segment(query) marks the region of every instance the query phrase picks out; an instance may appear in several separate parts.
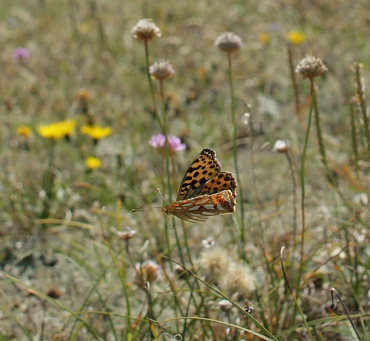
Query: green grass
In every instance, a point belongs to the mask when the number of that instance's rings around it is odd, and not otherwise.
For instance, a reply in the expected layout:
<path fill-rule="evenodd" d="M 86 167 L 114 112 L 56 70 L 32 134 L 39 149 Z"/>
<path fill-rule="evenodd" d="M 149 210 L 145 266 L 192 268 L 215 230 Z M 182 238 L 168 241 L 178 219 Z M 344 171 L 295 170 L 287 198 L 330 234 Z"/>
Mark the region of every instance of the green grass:
<path fill-rule="evenodd" d="M 347 1 L 306 2 L 244 1 L 219 2 L 195 1 L 120 2 L 104 0 L 24 1 L 3 0 L 0 4 L 0 75 L 0 235 L 0 340 L 147 340 L 151 339 L 216 340 L 370 340 L 368 324 L 369 218 L 370 172 L 367 118 L 370 49 L 366 42 L 370 33 L 367 15 L 370 5 L 364 0 L 349 5 Z M 168 199 L 174 195 L 186 169 L 203 148 L 213 148 L 225 171 L 238 172 L 239 188 L 236 211 L 233 215 L 221 215 L 200 223 L 189 223 L 164 215 L 160 208 L 164 205 L 157 189 Z M 131 29 L 141 18 L 152 18 L 162 31 L 162 37 L 149 42 L 149 64 L 160 59 L 168 59 L 176 70 L 176 77 L 164 82 L 164 103 L 160 97 L 158 81 L 152 79 L 156 100 L 155 108 L 147 76 L 144 43 L 131 37 Z M 329 71 L 315 81 L 322 137 L 317 135 L 315 108 L 310 97 L 310 84 L 297 73 L 294 90 L 291 70 L 308 53 L 321 57 Z M 150 136 L 162 132 L 156 114 L 165 124 L 164 129 L 167 134 L 181 137 L 188 149 L 168 156 L 148 144 Z M 36 133 L 39 125 L 75 118 L 77 126 L 69 139 L 50 141 Z M 227 56 L 213 45 L 217 35 L 231 30 L 243 38 L 244 48 L 232 58 L 232 74 L 229 73 Z M 79 129 L 90 120 L 114 130 L 111 135 L 95 143 Z M 287 33 L 293 30 L 306 33 L 306 41 L 291 46 L 291 62 L 289 66 Z M 289 140 L 291 148 L 286 155 L 272 151 L 276 139 Z M 88 171 L 84 162 L 91 155 L 103 160 L 100 168 Z M 27 60 L 13 60 L 14 49 L 25 46 L 31 54 Z M 30 137 L 17 136 L 17 128 L 25 123 L 33 130 Z M 118 232 L 136 230 L 135 238 L 124 241 Z M 84 106 L 79 95 L 84 88 L 92 95 Z M 219 308 L 220 300 L 230 301 L 230 310 Z M 312 126 L 306 141 L 309 113 L 312 108 Z M 201 241 L 211 238 L 216 244 L 207 249 Z M 268 33 L 269 41 L 266 45 L 259 38 L 262 33 Z M 327 161 L 323 164 L 319 149 L 324 147 Z M 250 114 L 248 125 L 243 119 L 245 112 Z M 353 68 L 354 63 L 363 63 L 363 68 Z M 301 192 L 304 187 L 305 199 L 302 206 Z"/>

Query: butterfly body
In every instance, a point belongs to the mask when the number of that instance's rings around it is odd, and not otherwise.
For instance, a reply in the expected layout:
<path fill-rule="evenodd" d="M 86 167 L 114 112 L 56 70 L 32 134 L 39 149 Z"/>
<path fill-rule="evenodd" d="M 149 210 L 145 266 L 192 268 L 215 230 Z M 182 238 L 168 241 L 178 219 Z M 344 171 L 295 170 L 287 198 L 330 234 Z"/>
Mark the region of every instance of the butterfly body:
<path fill-rule="evenodd" d="M 193 222 L 206 220 L 210 216 L 226 213 L 231 213 L 235 211 L 236 201 L 236 181 L 232 173 L 221 170 L 221 164 L 217 161 L 215 151 L 208 149 L 204 149 L 192 163 L 184 176 L 175 202 L 163 208 L 163 212 L 176 216 L 181 219 Z"/>

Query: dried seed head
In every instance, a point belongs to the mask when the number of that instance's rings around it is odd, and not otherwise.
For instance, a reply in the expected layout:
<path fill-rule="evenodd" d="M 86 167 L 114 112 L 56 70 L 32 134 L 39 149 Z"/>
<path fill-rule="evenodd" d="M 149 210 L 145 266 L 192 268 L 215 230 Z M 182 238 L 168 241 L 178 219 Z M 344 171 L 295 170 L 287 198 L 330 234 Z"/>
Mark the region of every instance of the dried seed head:
<path fill-rule="evenodd" d="M 326 72 L 328 70 L 326 66 L 322 61 L 320 58 L 310 55 L 308 55 L 300 61 L 296 67 L 296 72 L 302 74 L 304 78 L 308 78 L 312 79 L 316 77 L 320 76 Z"/>
<path fill-rule="evenodd" d="M 153 282 L 158 279 L 160 270 L 162 268 L 157 263 L 151 260 L 148 260 L 144 262 L 144 263 L 136 265 L 136 282 L 140 285 L 141 285 L 146 282 L 152 283 Z"/>
<path fill-rule="evenodd" d="M 243 43 L 240 37 L 234 33 L 230 32 L 226 32 L 217 37 L 215 41 L 215 46 L 219 48 L 220 50 L 231 54 L 231 53 L 235 53 L 239 51 L 243 46 Z"/>
<path fill-rule="evenodd" d="M 85 102 L 90 101 L 92 98 L 92 96 L 89 90 L 83 88 L 78 90 L 77 96 L 80 101 Z"/>
<path fill-rule="evenodd" d="M 201 255 L 200 262 L 200 267 L 203 273 L 205 273 L 208 278 L 209 282 L 218 282 L 223 275 L 226 273 L 229 266 L 229 259 L 226 250 L 216 247 L 208 248 L 203 251 Z"/>
<path fill-rule="evenodd" d="M 151 65 L 149 69 L 149 73 L 155 78 L 162 81 L 165 80 L 172 78 L 175 74 L 175 71 L 173 67 L 169 61 L 165 60 L 161 60 L 157 62 L 156 62 L 152 65 Z"/>
<path fill-rule="evenodd" d="M 290 144 L 286 141 L 282 140 L 277 140 L 274 145 L 273 148 L 274 151 L 280 153 L 284 153 L 288 152 L 290 148 Z"/>
<path fill-rule="evenodd" d="M 221 282 L 221 288 L 227 292 L 230 295 L 237 293 L 239 297 L 246 298 L 255 290 L 255 277 L 252 272 L 250 268 L 244 265 L 239 264 L 235 263 L 228 264 L 228 270 L 223 275 Z"/>
<path fill-rule="evenodd" d="M 150 19 L 140 19 L 137 24 L 132 28 L 131 33 L 134 38 L 140 40 L 148 41 L 153 39 L 157 37 L 161 37 L 161 32 L 158 26 Z"/>

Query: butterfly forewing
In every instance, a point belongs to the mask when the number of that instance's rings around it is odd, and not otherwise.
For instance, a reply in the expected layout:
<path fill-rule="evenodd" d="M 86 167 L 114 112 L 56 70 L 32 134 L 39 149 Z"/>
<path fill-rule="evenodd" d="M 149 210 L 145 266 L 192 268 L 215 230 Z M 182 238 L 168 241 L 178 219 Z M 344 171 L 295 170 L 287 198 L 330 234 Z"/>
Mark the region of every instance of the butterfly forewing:
<path fill-rule="evenodd" d="M 209 180 L 204 186 L 201 191 L 200 194 L 211 194 L 218 193 L 224 190 L 230 190 L 235 198 L 236 196 L 236 187 L 237 189 L 236 181 L 234 175 L 230 172 L 229 172 L 224 171 L 220 172 Z"/>
<path fill-rule="evenodd" d="M 203 149 L 196 159 L 192 163 L 185 174 L 182 180 L 177 197 L 176 201 L 187 199 L 194 197 L 199 194 L 206 183 L 213 177 L 220 172 L 221 168 L 220 164 L 216 158 L 216 154 L 213 150 L 209 149 Z"/>

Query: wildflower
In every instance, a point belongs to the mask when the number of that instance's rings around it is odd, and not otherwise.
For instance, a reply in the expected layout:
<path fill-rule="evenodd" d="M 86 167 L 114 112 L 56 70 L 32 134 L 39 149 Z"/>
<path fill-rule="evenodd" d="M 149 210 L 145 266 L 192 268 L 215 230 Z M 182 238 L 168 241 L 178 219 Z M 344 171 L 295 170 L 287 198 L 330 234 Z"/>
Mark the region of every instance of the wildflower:
<path fill-rule="evenodd" d="M 91 100 L 92 96 L 90 92 L 86 89 L 82 88 L 81 90 L 80 88 L 77 94 L 78 99 L 82 102 L 87 102 Z"/>
<path fill-rule="evenodd" d="M 27 48 L 19 47 L 20 48 L 16 48 L 13 53 L 13 59 L 17 61 L 19 61 L 27 59 L 30 57 L 30 53 L 28 49 Z"/>
<path fill-rule="evenodd" d="M 210 248 L 214 246 L 215 244 L 214 239 L 211 237 L 210 237 L 206 239 L 201 240 L 203 241 L 201 242 L 203 247 L 207 249 L 208 248 Z"/>
<path fill-rule="evenodd" d="M 26 125 L 20 125 L 17 129 L 16 131 L 17 135 L 22 136 L 26 138 L 28 138 L 32 135 L 32 131 L 30 127 Z"/>
<path fill-rule="evenodd" d="M 229 266 L 229 260 L 227 252 L 225 250 L 218 247 L 213 248 L 209 248 L 204 250 L 201 255 L 200 260 L 200 267 L 206 275 L 208 280 L 212 282 L 218 282 L 223 276 L 226 273 Z"/>
<path fill-rule="evenodd" d="M 140 19 L 137 24 L 132 28 L 131 33 L 134 38 L 139 40 L 148 41 L 158 37 L 161 37 L 161 32 L 158 26 L 150 19 Z"/>
<path fill-rule="evenodd" d="M 181 139 L 175 136 L 171 136 L 168 138 L 168 142 L 172 151 L 176 151 L 175 152 L 184 150 L 186 149 L 186 145 L 185 144 L 181 142 Z M 153 135 L 149 141 L 149 144 L 155 148 L 164 148 L 165 146 L 166 138 L 164 134 L 156 134 L 158 135 Z"/>
<path fill-rule="evenodd" d="M 273 147 L 273 151 L 280 153 L 285 153 L 290 150 L 290 145 L 287 141 L 281 140 L 277 140 L 274 145 Z"/>
<path fill-rule="evenodd" d="M 100 167 L 102 163 L 100 159 L 95 157 L 88 157 L 85 162 L 85 164 L 86 168 L 90 170 L 94 170 Z"/>
<path fill-rule="evenodd" d="M 259 35 L 259 39 L 262 44 L 266 45 L 268 44 L 270 40 L 270 36 L 266 33 L 264 32 Z"/>
<path fill-rule="evenodd" d="M 126 241 L 134 238 L 137 232 L 136 231 L 132 229 L 128 229 L 127 231 L 117 231 L 116 233 L 119 238 Z"/>
<path fill-rule="evenodd" d="M 220 50 L 231 54 L 231 53 L 235 53 L 239 51 L 242 47 L 243 43 L 240 37 L 234 33 L 230 32 L 226 32 L 217 37 L 215 41 L 215 46 L 219 48 Z"/>
<path fill-rule="evenodd" d="M 232 303 L 230 301 L 223 299 L 224 300 L 220 300 L 218 304 L 220 309 L 224 312 L 227 313 L 229 313 L 231 311 L 232 307 Z"/>
<path fill-rule="evenodd" d="M 323 74 L 328 70 L 326 66 L 322 61 L 320 58 L 310 55 L 308 55 L 300 61 L 296 67 L 296 72 L 302 74 L 304 78 L 309 78 L 311 79 L 319 76 Z"/>
<path fill-rule="evenodd" d="M 228 294 L 232 295 L 236 293 L 241 297 L 245 298 L 249 296 L 251 292 L 255 290 L 255 278 L 252 273 L 250 268 L 244 265 L 233 263 L 227 265 L 227 270 L 222 275 L 221 286 Z"/>
<path fill-rule="evenodd" d="M 161 267 L 155 262 L 151 260 L 148 260 L 144 262 L 144 263 L 136 265 L 136 282 L 142 285 L 145 281 L 151 283 L 158 279 Z"/>
<path fill-rule="evenodd" d="M 104 138 L 112 134 L 112 128 L 108 127 L 103 127 L 96 125 L 85 125 L 80 128 L 81 133 L 89 136 L 95 140 L 103 139 Z"/>
<path fill-rule="evenodd" d="M 243 114 L 241 118 L 241 123 L 246 126 L 250 125 L 249 124 L 251 114 L 248 112 L 247 112 Z"/>
<path fill-rule="evenodd" d="M 288 41 L 293 44 L 295 45 L 299 45 L 303 43 L 306 39 L 306 35 L 302 32 L 293 30 L 293 31 L 288 32 L 287 37 Z"/>
<path fill-rule="evenodd" d="M 149 69 L 149 73 L 156 79 L 161 81 L 169 79 L 174 77 L 175 73 L 175 71 L 173 67 L 169 61 L 165 60 L 161 60 L 157 62 L 156 62 L 152 65 L 151 65 Z"/>
<path fill-rule="evenodd" d="M 40 125 L 37 129 L 38 132 L 41 137 L 48 139 L 53 139 L 58 140 L 63 138 L 67 138 L 71 136 L 74 130 L 76 124 L 76 120 L 64 120 L 66 121 L 62 121 L 50 124 L 44 125 Z"/>

